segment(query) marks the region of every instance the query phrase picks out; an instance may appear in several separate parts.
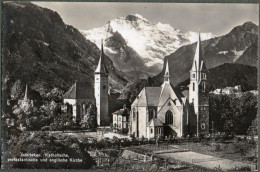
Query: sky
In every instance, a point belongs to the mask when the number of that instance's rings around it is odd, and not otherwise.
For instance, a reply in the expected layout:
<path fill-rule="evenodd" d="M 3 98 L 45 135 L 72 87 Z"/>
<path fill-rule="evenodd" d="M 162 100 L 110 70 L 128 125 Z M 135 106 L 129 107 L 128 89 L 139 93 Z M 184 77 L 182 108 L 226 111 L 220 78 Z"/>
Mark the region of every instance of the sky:
<path fill-rule="evenodd" d="M 56 11 L 60 14 L 64 22 L 75 27 L 80 30 L 87 30 L 105 25 L 109 21 L 118 17 L 124 17 L 130 14 L 139 14 L 150 21 L 156 23 L 160 22 L 164 24 L 169 24 L 174 28 L 179 29 L 183 32 L 192 31 L 210 32 L 217 36 L 219 36 L 228 33 L 233 28 L 238 25 L 242 25 L 244 22 L 251 21 L 258 25 L 259 20 L 258 17 L 258 4 L 228 3 L 221 4 L 211 3 L 137 3 L 104 2 L 103 2 L 34 2 L 34 4 Z"/>

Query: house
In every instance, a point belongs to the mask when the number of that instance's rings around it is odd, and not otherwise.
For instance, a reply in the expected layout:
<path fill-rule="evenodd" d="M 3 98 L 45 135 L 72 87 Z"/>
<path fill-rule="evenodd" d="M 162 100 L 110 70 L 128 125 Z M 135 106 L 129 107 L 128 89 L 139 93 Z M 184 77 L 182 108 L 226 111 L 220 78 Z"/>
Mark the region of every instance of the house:
<path fill-rule="evenodd" d="M 208 104 L 207 77 L 207 69 L 203 60 L 202 50 L 199 36 L 193 62 L 192 68 L 190 71 L 190 78 L 189 90 L 184 91 L 183 93 L 179 92 L 172 86 L 169 66 L 169 62 L 167 59 L 165 68 L 164 81 L 162 85 L 158 87 L 144 87 L 131 105 L 130 120 L 130 133 L 136 137 L 154 138 L 160 136 L 174 136 L 181 137 L 189 135 L 198 136 L 209 133 L 209 113 Z"/>
<path fill-rule="evenodd" d="M 113 125 L 114 129 L 119 130 L 128 130 L 129 126 L 129 121 L 130 111 L 125 105 L 123 109 L 119 109 L 119 110 L 113 113 L 112 112 L 113 118 Z"/>

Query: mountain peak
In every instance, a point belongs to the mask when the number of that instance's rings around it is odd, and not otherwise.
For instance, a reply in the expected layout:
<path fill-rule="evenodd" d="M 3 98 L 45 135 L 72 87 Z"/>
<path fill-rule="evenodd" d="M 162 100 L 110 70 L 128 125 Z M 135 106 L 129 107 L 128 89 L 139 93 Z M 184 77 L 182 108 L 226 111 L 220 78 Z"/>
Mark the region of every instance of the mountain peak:
<path fill-rule="evenodd" d="M 241 26 L 258 26 L 256 24 L 250 21 L 248 21 L 246 22 Z"/>
<path fill-rule="evenodd" d="M 132 21 L 137 21 L 138 20 L 149 21 L 141 15 L 139 14 L 131 14 L 129 15 L 128 15 L 124 18 L 126 18 L 126 20 Z"/>

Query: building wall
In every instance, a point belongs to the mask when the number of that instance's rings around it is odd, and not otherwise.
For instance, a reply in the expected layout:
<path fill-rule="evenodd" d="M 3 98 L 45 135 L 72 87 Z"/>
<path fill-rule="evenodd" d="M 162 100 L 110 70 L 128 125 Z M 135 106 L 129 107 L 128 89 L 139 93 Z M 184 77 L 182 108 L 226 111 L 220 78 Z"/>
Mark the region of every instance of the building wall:
<path fill-rule="evenodd" d="M 208 75 L 208 72 L 206 71 L 201 71 L 197 72 L 191 71 L 190 76 L 189 95 L 189 102 L 192 103 L 193 103 L 194 111 L 197 117 L 197 121 L 196 132 L 198 134 L 208 134 L 209 132 L 209 107 L 208 109 L 209 104 L 208 85 L 207 79 Z M 193 79 L 193 74 L 201 76 L 198 78 L 200 78 L 199 81 L 196 81 L 194 77 Z M 203 73 L 206 74 L 206 78 L 203 78 L 202 75 Z M 193 82 L 195 85 L 195 91 L 193 91 Z M 203 84 L 205 84 L 205 90 L 203 90 Z"/>
<path fill-rule="evenodd" d="M 133 106 L 131 107 L 130 116 L 130 129 L 129 133 L 132 134 L 134 134 L 135 137 L 137 137 L 137 114 L 134 115 L 134 113 L 138 113 L 136 112 L 137 108 Z"/>
<path fill-rule="evenodd" d="M 155 138 L 155 127 L 151 127 L 147 126 L 147 132 L 146 130 L 147 134 L 147 137 L 145 138 L 152 139 L 150 138 Z M 152 134 L 151 131 L 151 130 L 153 130 Z"/>
<path fill-rule="evenodd" d="M 67 103 L 71 105 L 72 105 L 72 118 L 75 123 L 77 118 L 79 120 L 77 121 L 84 119 L 84 117 L 86 114 L 87 108 L 90 108 L 86 105 L 92 104 L 95 105 L 95 100 L 93 99 L 64 99 L 63 103 L 65 104 Z M 85 106 L 83 109 L 84 104 Z M 84 112 L 83 110 L 84 108 Z"/>
<path fill-rule="evenodd" d="M 147 121 L 146 123 L 147 119 L 147 114 L 148 108 L 146 107 L 139 107 L 137 108 L 138 110 L 138 118 L 139 134 L 139 138 L 143 137 L 141 136 L 147 137 L 146 131 Z"/>

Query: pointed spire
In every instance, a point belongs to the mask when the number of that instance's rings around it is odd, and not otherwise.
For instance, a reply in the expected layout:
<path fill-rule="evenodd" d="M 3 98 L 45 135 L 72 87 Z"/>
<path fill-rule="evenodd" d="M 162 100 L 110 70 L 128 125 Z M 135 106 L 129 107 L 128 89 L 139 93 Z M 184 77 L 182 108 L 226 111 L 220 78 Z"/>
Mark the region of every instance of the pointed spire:
<path fill-rule="evenodd" d="M 104 62 L 104 58 L 103 43 L 103 38 L 101 41 L 101 50 L 99 62 L 96 71 L 95 69 L 95 73 L 107 73 L 106 68 Z"/>
<path fill-rule="evenodd" d="M 170 82 L 170 77 L 169 68 L 168 59 L 166 59 L 166 64 L 164 78 L 164 82 Z"/>
<path fill-rule="evenodd" d="M 199 71 L 201 70 L 203 66 L 202 65 L 206 66 L 205 65 L 204 63 L 203 65 L 203 55 L 202 51 L 201 42 L 200 32 L 199 31 L 197 45 L 195 53 L 192 67 L 192 71 Z"/>
<path fill-rule="evenodd" d="M 24 96 L 24 101 L 27 101 L 28 99 L 28 87 L 26 83 L 25 95 Z"/>

